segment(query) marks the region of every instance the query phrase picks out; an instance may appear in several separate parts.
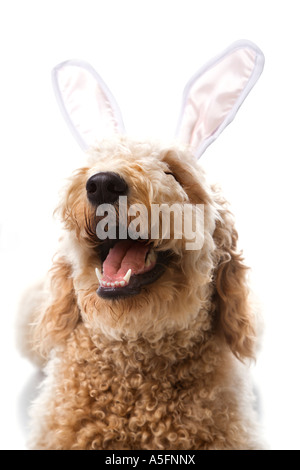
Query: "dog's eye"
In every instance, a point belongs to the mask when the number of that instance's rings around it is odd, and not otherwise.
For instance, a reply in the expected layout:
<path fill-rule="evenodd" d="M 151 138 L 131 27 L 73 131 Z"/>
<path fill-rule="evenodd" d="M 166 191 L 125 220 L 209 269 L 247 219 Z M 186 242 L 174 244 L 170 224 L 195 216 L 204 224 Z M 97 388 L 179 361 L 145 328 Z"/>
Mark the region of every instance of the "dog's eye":
<path fill-rule="evenodd" d="M 163 172 L 167 175 L 171 175 L 176 181 L 178 181 L 175 175 L 171 172 L 165 171 L 167 172 Z"/>
<path fill-rule="evenodd" d="M 168 171 L 163 172 L 167 175 L 168 175 L 172 176 L 180 185 L 180 182 L 174 173 L 173 173 L 169 171 Z"/>

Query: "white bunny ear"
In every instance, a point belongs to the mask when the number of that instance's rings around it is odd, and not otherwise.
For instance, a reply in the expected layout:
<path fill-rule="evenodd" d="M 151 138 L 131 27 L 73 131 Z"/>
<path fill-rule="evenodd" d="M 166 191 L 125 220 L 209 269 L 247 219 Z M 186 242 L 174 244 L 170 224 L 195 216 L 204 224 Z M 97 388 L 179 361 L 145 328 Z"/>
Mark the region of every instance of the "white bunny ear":
<path fill-rule="evenodd" d="M 180 141 L 189 144 L 194 151 L 196 157 L 199 158 L 210 144 L 216 139 L 225 128 L 234 118 L 240 106 L 260 76 L 264 66 L 264 55 L 256 45 L 248 41 L 240 41 L 233 44 L 220 55 L 201 68 L 188 83 L 184 92 L 183 103 L 176 135 Z"/>
<path fill-rule="evenodd" d="M 125 132 L 124 126 L 120 110 L 116 101 L 108 88 L 96 71 L 88 64 L 82 61 L 70 60 L 57 65 L 52 72 L 53 86 L 57 100 L 63 115 L 74 136 L 82 148 L 85 150 L 92 146 L 99 140 L 112 134 Z"/>

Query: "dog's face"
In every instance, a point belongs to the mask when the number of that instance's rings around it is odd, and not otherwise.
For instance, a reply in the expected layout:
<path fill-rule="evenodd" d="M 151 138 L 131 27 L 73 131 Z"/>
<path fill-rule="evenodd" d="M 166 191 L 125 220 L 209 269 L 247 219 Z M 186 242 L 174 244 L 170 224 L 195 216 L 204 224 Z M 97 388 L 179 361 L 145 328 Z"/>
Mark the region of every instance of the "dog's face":
<path fill-rule="evenodd" d="M 156 144 L 135 142 L 125 138 L 101 143 L 101 147 L 90 152 L 88 164 L 72 175 L 58 210 L 62 218 L 65 229 L 57 259 L 52 269 L 49 302 L 35 327 L 35 338 L 42 354 L 47 354 L 54 346 L 67 340 L 79 321 L 83 321 L 93 338 L 100 336 L 111 341 L 144 339 L 152 345 L 156 344 L 159 352 L 167 340 L 165 350 L 172 354 L 172 343 L 176 344 L 177 352 L 205 340 L 206 334 L 226 341 L 233 352 L 239 358 L 254 356 L 255 325 L 247 298 L 248 294 L 246 275 L 247 270 L 237 249 L 237 236 L 231 215 L 226 206 L 226 202 L 205 180 L 204 174 L 189 151 L 173 148 L 165 149 Z M 153 221 L 152 207 L 174 208 L 173 224 L 166 230 L 163 213 Z M 183 222 L 193 220 L 192 214 L 197 215 L 188 232 Z M 180 231 L 175 223 L 181 220 L 184 229 Z M 188 213 L 183 210 L 188 206 L 196 210 Z M 106 216 L 111 209 L 113 214 L 112 220 Z M 127 213 L 122 205 L 125 197 Z M 195 235 L 196 245 L 192 242 Z"/>
<path fill-rule="evenodd" d="M 61 207 L 61 211 L 66 229 L 63 253 L 71 267 L 75 291 L 83 319 L 94 328 L 98 328 L 114 336 L 135 336 L 145 332 L 162 334 L 167 330 L 184 328 L 196 317 L 209 299 L 210 292 L 209 285 L 213 269 L 211 256 L 214 248 L 213 235 L 215 227 L 216 211 L 202 172 L 191 155 L 174 149 L 161 149 L 158 145 L 133 142 L 123 138 L 115 142 L 108 142 L 99 149 L 91 152 L 87 166 L 79 170 L 71 180 Z M 198 231 L 198 245 L 187 250 L 188 242 L 185 230 L 184 209 L 185 205 L 202 210 L 201 227 L 196 227 L 194 211 L 193 225 Z M 154 224 L 153 208 L 171 208 L 175 209 L 171 214 L 169 231 L 162 227 L 162 211 Z M 182 217 L 182 234 L 176 233 L 174 221 Z M 110 206 L 116 217 L 109 220 L 106 212 L 98 210 Z M 121 215 L 120 201 L 126 201 L 127 213 Z M 204 315 L 203 321 L 208 321 Z M 97 267 L 98 279 L 95 272 Z"/>

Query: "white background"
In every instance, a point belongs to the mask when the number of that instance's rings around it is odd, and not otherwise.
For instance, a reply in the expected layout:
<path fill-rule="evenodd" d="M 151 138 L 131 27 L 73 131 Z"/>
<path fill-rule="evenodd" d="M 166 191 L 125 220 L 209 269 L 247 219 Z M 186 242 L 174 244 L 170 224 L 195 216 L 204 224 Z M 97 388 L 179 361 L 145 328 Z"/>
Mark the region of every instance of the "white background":
<path fill-rule="evenodd" d="M 111 89 L 120 105 L 128 133 L 134 136 L 171 137 L 177 122 L 183 87 L 192 74 L 204 63 L 237 39 L 249 39 L 258 44 L 265 54 L 266 63 L 263 75 L 241 108 L 235 120 L 206 152 L 201 161 L 211 180 L 222 184 L 226 196 L 231 202 L 247 263 L 251 266 L 254 289 L 262 305 L 265 327 L 263 346 L 253 373 L 261 395 L 262 418 L 266 437 L 272 449 L 300 449 L 299 422 L 300 418 L 299 339 L 300 324 L 299 289 L 299 126 L 300 84 L 299 49 L 299 1 L 255 0 L 180 0 L 110 0 L 106 1 L 78 0 L 27 1 L 3 0 L 0 5 L 0 48 L 1 52 L 0 123 L 1 146 L 0 199 L 1 378 L 0 449 L 25 449 L 25 433 L 20 418 L 20 409 L 24 409 L 22 398 L 35 369 L 25 360 L 20 358 L 15 348 L 14 329 L 17 302 L 21 292 L 50 267 L 59 230 L 52 218 L 58 191 L 65 177 L 84 162 L 81 152 L 61 117 L 51 89 L 50 72 L 53 66 L 66 59 L 77 58 L 90 62 L 99 72 Z"/>

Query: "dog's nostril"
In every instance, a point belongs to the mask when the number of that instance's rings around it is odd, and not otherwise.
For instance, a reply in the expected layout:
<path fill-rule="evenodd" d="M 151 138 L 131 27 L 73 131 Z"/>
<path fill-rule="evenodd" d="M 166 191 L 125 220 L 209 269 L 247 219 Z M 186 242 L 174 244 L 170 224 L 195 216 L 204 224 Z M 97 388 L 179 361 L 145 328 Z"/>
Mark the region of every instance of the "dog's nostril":
<path fill-rule="evenodd" d="M 97 190 L 97 185 L 95 183 L 91 182 L 88 186 L 87 188 L 87 192 L 90 193 L 95 193 Z"/>
<path fill-rule="evenodd" d="M 105 203 L 112 203 L 116 202 L 120 195 L 126 195 L 128 190 L 128 186 L 125 180 L 121 176 L 116 173 L 110 172 L 102 172 L 94 175 L 87 181 L 86 186 L 87 196 L 90 202 L 94 205 L 99 205 Z"/>

